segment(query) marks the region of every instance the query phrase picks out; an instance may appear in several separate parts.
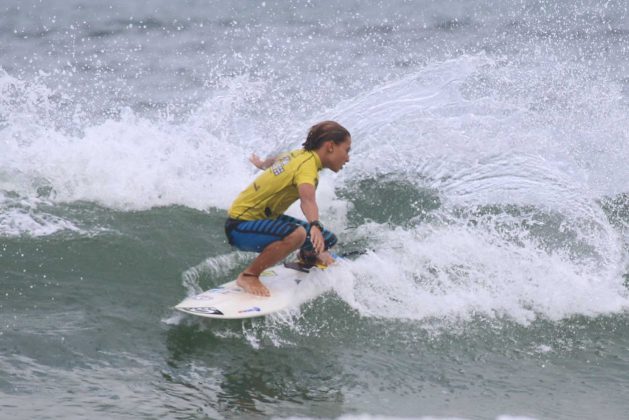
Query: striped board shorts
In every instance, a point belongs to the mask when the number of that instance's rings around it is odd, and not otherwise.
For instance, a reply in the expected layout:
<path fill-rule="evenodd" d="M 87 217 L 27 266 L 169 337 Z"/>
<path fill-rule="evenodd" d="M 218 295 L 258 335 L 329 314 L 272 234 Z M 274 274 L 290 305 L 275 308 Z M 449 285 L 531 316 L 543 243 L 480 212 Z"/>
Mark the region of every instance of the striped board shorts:
<path fill-rule="evenodd" d="M 245 221 L 228 218 L 225 224 L 225 233 L 230 244 L 238 249 L 243 251 L 260 252 L 268 245 L 276 241 L 282 240 L 300 226 L 304 227 L 308 233 L 305 241 L 301 248 L 304 251 L 308 252 L 313 250 L 313 246 L 309 235 L 310 225 L 305 221 L 285 215 L 282 215 L 275 219 L 264 219 L 252 221 Z M 337 237 L 331 232 L 324 228 L 322 232 L 325 244 L 326 251 L 337 243 Z"/>

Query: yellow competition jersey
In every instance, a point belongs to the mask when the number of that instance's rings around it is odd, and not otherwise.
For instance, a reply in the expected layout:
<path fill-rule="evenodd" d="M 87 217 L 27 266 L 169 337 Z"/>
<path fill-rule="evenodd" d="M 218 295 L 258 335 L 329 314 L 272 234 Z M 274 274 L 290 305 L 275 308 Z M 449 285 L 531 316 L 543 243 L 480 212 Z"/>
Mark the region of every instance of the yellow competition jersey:
<path fill-rule="evenodd" d="M 307 183 L 317 187 L 318 181 L 318 172 L 323 168 L 320 159 L 316 152 L 298 149 L 279 156 L 273 165 L 264 171 L 243 191 L 239 195 L 232 204 L 228 212 L 230 218 L 249 221 L 251 220 L 272 219 L 279 217 L 299 198 L 298 185 Z"/>

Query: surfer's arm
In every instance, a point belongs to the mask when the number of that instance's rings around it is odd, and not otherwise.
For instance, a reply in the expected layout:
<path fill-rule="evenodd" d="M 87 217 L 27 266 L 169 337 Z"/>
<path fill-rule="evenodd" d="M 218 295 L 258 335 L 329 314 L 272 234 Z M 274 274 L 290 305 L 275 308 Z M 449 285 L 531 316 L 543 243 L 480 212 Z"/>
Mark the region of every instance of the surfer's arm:
<path fill-rule="evenodd" d="M 263 160 L 258 156 L 257 156 L 254 152 L 249 159 L 252 164 L 258 168 L 262 170 L 264 170 L 273 165 L 277 158 L 276 156 L 269 157 L 264 160 Z"/>
<path fill-rule="evenodd" d="M 301 209 L 308 222 L 319 221 L 319 215 L 318 206 L 316 202 L 316 191 L 314 185 L 307 183 L 298 184 L 298 189 Z M 315 250 L 319 254 L 325 251 L 325 246 L 322 233 L 318 226 L 312 226 L 310 232 L 310 238 Z"/>

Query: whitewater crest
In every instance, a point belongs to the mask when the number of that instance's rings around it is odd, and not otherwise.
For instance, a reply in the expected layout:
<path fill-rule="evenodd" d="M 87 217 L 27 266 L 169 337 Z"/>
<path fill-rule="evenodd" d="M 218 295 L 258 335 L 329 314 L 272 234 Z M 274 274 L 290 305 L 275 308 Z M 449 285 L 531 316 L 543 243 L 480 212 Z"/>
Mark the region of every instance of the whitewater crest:
<path fill-rule="evenodd" d="M 325 173 L 318 192 L 323 216 L 346 244 L 361 243 L 374 250 L 351 263 L 336 288 L 340 297 L 365 316 L 417 319 L 441 318 L 466 320 L 476 315 L 512 318 L 526 324 L 540 316 L 555 320 L 578 314 L 592 315 L 625 311 L 628 296 L 622 281 L 626 260 L 626 234 L 611 222 L 600 201 L 625 189 L 627 145 L 628 121 L 613 83 L 591 81 L 584 73 L 567 71 L 555 62 L 545 72 L 479 55 L 430 63 L 414 73 L 341 102 L 317 119 L 334 118 L 349 126 L 355 140 L 351 162 L 338 176 Z M 4 236 L 33 231 L 43 235 L 78 228 L 71 220 L 38 214 L 48 205 L 85 201 L 124 211 L 179 204 L 197 209 L 225 208 L 256 172 L 247 161 L 249 153 L 274 149 L 277 145 L 262 144 L 257 126 L 271 125 L 271 121 L 249 119 L 252 104 L 260 102 L 267 91 L 263 83 L 240 78 L 224 85 L 193 112 L 178 118 L 150 118 L 124 107 L 117 115 L 92 121 L 76 110 L 74 123 L 60 124 L 62 97 L 37 83 L 24 83 L 4 73 L 0 79 L 4 99 L 2 105 L 0 190 L 5 211 L 0 223 Z M 189 292 L 198 291 L 198 274 L 192 270 L 186 286 Z M 395 195 L 385 195 L 392 186 Z"/>
<path fill-rule="evenodd" d="M 252 146 L 235 141 L 232 115 L 238 115 L 239 99 L 243 90 L 256 90 L 255 84 L 250 89 L 239 84 L 208 99 L 198 110 L 183 121 L 174 122 L 168 117 L 161 119 L 144 117 L 128 108 L 122 108 L 117 116 L 106 118 L 96 117 L 94 123 L 76 111 L 65 125 L 59 121 L 67 105 L 57 94 L 41 84 L 23 82 L 4 73 L 0 79 L 0 90 L 4 99 L 0 105 L 0 144 L 2 148 L 0 172 L 0 190 L 17 193 L 27 197 L 37 196 L 42 179 L 50 191 L 49 198 L 56 203 L 83 201 L 90 201 L 109 208 L 124 210 L 138 210 L 177 204 L 199 209 L 211 207 L 226 208 L 230 200 L 252 175 L 253 169 L 247 161 Z M 255 137 L 248 140 L 253 144 Z"/>

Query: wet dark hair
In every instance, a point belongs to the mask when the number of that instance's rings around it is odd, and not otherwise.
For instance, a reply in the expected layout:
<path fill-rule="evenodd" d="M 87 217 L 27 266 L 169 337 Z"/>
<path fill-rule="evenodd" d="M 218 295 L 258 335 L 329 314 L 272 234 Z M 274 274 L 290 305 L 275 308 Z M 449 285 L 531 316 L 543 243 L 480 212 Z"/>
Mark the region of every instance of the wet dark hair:
<path fill-rule="evenodd" d="M 316 150 L 325 142 L 330 140 L 337 144 L 343 143 L 347 138 L 351 136 L 348 130 L 335 121 L 324 121 L 312 126 L 309 130 L 306 141 L 302 144 L 305 150 Z"/>

